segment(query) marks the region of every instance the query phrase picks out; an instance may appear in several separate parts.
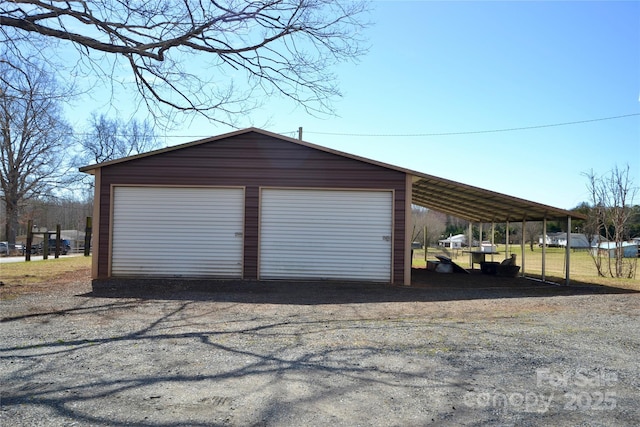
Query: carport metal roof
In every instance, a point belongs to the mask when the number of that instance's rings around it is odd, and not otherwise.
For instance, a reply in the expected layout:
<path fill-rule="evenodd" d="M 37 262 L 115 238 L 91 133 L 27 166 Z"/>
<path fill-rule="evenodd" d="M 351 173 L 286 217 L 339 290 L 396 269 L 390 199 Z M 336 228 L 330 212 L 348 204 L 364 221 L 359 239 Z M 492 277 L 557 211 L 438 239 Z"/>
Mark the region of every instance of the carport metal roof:
<path fill-rule="evenodd" d="M 501 223 L 513 221 L 541 221 L 545 219 L 558 219 L 570 217 L 578 219 L 585 219 L 582 214 L 561 209 L 499 193 L 461 183 L 425 174 L 407 171 L 412 174 L 412 203 L 424 207 L 473 222 L 488 223 Z"/>

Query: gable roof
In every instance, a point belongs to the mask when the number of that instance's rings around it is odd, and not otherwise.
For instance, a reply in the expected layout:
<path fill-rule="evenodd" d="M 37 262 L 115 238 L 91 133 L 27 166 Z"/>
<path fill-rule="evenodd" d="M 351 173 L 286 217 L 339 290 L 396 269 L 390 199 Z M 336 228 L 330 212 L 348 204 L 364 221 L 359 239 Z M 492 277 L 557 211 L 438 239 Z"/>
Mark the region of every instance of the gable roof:
<path fill-rule="evenodd" d="M 458 242 L 463 241 L 461 242 L 466 242 L 467 236 L 463 234 L 457 234 L 455 235 L 451 235 L 448 237 L 447 238 L 438 240 L 438 242 L 448 242 L 452 241 L 454 242 Z"/>
<path fill-rule="evenodd" d="M 561 209 L 480 188 L 373 160 L 288 137 L 256 128 L 245 129 L 145 153 L 92 165 L 81 167 L 79 171 L 91 174 L 97 169 L 138 159 L 162 154 L 253 132 L 303 146 L 404 173 L 412 177 L 412 203 L 427 208 L 473 222 L 495 222 L 499 223 L 511 221 L 540 221 L 544 219 L 557 219 L 570 217 L 578 219 L 587 219 L 582 214 Z"/>

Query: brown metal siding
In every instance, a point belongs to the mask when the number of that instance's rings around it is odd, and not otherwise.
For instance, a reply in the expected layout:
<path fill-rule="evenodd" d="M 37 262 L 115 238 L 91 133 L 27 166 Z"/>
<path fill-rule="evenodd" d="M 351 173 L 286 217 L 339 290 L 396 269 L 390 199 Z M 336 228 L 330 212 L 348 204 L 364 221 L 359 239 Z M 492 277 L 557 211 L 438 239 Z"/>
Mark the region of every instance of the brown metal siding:
<path fill-rule="evenodd" d="M 98 264 L 98 277 L 108 276 L 109 235 L 111 186 L 115 184 L 148 185 L 173 185 L 246 186 L 245 215 L 244 279 L 257 278 L 259 186 L 289 187 L 395 189 L 394 236 L 394 283 L 402 284 L 404 273 L 405 173 L 318 150 L 257 133 L 251 132 L 224 139 L 103 167 L 100 197 L 100 258 Z"/>
<path fill-rule="evenodd" d="M 245 240 L 244 253 L 244 272 L 243 276 L 248 279 L 253 279 L 258 277 L 258 244 L 259 228 L 258 224 L 259 212 L 259 190 L 257 186 L 246 187 L 245 196 L 245 225 L 244 236 Z"/>

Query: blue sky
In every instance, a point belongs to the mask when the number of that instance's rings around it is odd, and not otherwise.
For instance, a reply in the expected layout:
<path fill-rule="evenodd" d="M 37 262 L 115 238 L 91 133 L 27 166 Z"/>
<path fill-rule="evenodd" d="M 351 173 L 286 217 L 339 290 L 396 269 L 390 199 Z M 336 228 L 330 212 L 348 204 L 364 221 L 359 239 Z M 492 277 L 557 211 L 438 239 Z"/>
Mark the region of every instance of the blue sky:
<path fill-rule="evenodd" d="M 256 126 L 295 137 L 300 125 L 306 141 L 407 168 L 570 210 L 588 197 L 584 172 L 606 173 L 614 167 L 630 165 L 635 186 L 640 185 L 640 2 L 585 1 L 487 2 L 373 1 L 370 19 L 374 25 L 366 31 L 371 51 L 356 64 L 343 64 L 335 69 L 344 96 L 334 102 L 337 117 L 314 118 L 284 99 L 273 99 L 239 125 Z M 166 146 L 186 142 L 197 136 L 217 135 L 233 129 L 196 119 L 166 136 Z M 542 126 L 628 115 L 636 116 L 562 126 L 500 132 L 483 131 Z M 634 202 L 640 203 L 640 193 Z"/>

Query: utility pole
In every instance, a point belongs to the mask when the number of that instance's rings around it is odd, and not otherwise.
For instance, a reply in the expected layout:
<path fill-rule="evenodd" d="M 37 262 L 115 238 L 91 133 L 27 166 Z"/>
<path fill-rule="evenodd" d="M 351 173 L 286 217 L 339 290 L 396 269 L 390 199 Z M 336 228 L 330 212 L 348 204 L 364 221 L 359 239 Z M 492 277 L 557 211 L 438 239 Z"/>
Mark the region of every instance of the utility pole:
<path fill-rule="evenodd" d="M 303 127 L 299 127 L 298 132 L 298 138 L 301 142 L 302 141 Z"/>

